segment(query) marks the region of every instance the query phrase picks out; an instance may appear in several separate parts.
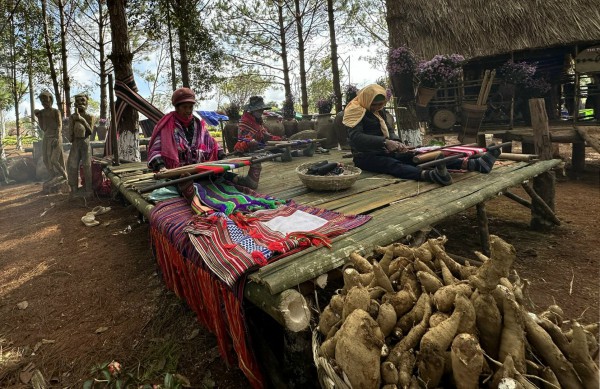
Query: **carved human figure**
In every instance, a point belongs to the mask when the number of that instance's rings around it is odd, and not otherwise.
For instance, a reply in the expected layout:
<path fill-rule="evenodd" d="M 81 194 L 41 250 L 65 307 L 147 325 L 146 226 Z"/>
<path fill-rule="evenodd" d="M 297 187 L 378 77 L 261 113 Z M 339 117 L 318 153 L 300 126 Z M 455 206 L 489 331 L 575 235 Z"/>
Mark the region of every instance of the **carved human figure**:
<path fill-rule="evenodd" d="M 76 194 L 78 187 L 79 170 L 80 162 L 83 167 L 86 194 L 90 194 L 92 190 L 91 154 L 90 137 L 94 123 L 94 117 L 86 112 L 88 105 L 88 96 L 85 94 L 79 94 L 75 96 L 75 113 L 72 114 L 69 119 L 68 136 L 71 143 L 71 148 L 68 159 L 67 164 L 69 184 L 72 194 Z"/>
<path fill-rule="evenodd" d="M 43 133 L 42 144 L 43 162 L 50 176 L 49 180 L 67 179 L 63 150 L 62 137 L 62 124 L 61 115 L 58 109 L 52 108 L 53 100 L 53 96 L 47 91 L 42 91 L 38 97 L 44 109 L 34 111 L 41 129 Z"/>

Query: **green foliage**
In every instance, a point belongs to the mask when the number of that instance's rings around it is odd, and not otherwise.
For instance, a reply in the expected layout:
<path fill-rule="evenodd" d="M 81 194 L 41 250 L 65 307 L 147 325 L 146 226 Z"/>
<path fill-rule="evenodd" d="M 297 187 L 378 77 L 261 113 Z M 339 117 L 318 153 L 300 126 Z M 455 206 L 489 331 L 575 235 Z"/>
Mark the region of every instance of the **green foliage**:
<path fill-rule="evenodd" d="M 41 139 L 35 136 L 25 135 L 26 136 L 21 136 L 21 144 L 24 145 L 32 145 L 34 141 L 38 141 Z M 6 146 L 8 145 L 13 146 L 17 145 L 17 139 L 16 135 L 13 135 L 9 136 L 5 136 L 2 140 L 2 144 Z"/>
<path fill-rule="evenodd" d="M 250 96 L 263 95 L 269 86 L 271 86 L 271 81 L 255 73 L 246 72 L 225 79 L 216 85 L 221 94 L 229 99 L 230 103 L 242 107 L 248 102 Z"/>

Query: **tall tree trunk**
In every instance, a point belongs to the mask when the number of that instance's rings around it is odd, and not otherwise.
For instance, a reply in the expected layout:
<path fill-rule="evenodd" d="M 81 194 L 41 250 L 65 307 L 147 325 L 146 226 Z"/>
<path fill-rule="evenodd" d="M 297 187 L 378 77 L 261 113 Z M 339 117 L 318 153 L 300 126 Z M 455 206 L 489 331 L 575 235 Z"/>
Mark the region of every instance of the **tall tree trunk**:
<path fill-rule="evenodd" d="M 10 66 L 13 90 L 12 91 L 13 102 L 15 111 L 16 127 L 16 134 L 17 138 L 16 149 L 21 151 L 22 145 L 20 127 L 19 99 L 18 94 L 19 92 L 17 83 L 16 68 L 16 53 L 15 46 L 16 44 L 15 39 L 16 33 L 13 19 L 11 18 L 9 23 L 11 28 L 10 41 L 11 62 Z"/>
<path fill-rule="evenodd" d="M 45 45 L 50 69 L 51 77 L 53 84 L 55 96 L 56 103 L 58 108 L 61 113 L 61 117 L 65 116 L 62 100 L 58 82 L 58 78 L 54 62 L 54 57 L 51 46 L 48 26 L 47 13 L 47 0 L 42 0 L 41 3 L 42 7 L 44 34 Z"/>
<path fill-rule="evenodd" d="M 188 43 L 187 45 L 188 37 L 186 31 L 186 23 L 189 18 L 186 14 L 189 7 L 188 0 L 180 0 L 174 2 L 174 8 L 178 22 L 177 25 L 177 31 L 179 47 L 179 57 L 181 78 L 183 87 L 190 87 L 189 65 L 188 48 Z"/>
<path fill-rule="evenodd" d="M 31 135 L 36 136 L 42 134 L 38 134 L 36 126 L 36 118 L 34 113 L 35 107 L 34 83 L 33 76 L 33 66 L 32 62 L 33 60 L 33 56 L 31 38 L 31 31 L 29 27 L 26 30 L 28 45 L 28 59 L 27 63 L 28 69 L 29 98 L 30 106 L 30 118 L 31 128 L 32 132 Z"/>
<path fill-rule="evenodd" d="M 342 111 L 342 94 L 341 90 L 339 69 L 338 62 L 337 44 L 336 37 L 334 17 L 334 13 L 333 0 L 327 0 L 327 6 L 329 30 L 330 40 L 331 54 L 331 58 L 333 82 L 333 87 L 335 99 L 335 105 L 336 113 Z"/>
<path fill-rule="evenodd" d="M 105 44 L 104 37 L 106 26 L 105 14 L 103 8 L 104 0 L 98 0 L 98 22 L 99 38 L 98 42 L 99 46 L 99 55 L 100 95 L 100 118 L 106 119 L 108 115 L 107 78 L 107 60 L 104 46 Z"/>
<path fill-rule="evenodd" d="M 284 24 L 283 11 L 283 5 L 278 2 L 277 4 L 279 31 L 280 35 L 281 47 L 281 55 L 283 71 L 284 83 L 284 89 L 286 98 L 292 95 L 291 91 L 290 70 L 288 61 L 287 48 L 286 33 Z"/>
<path fill-rule="evenodd" d="M 295 14 L 296 24 L 298 39 L 298 47 L 299 69 L 300 73 L 301 93 L 301 98 L 302 114 L 308 114 L 308 100 L 307 85 L 305 65 L 305 43 L 303 35 L 302 18 L 300 11 L 300 0 L 294 0 L 295 8 Z"/>
<path fill-rule="evenodd" d="M 167 19 L 168 36 L 169 46 L 169 52 L 171 71 L 171 81 L 172 89 L 174 92 L 177 88 L 177 83 L 176 70 L 174 53 L 173 46 L 173 41 L 172 22 L 170 8 L 169 4 L 166 5 Z"/>
<path fill-rule="evenodd" d="M 113 64 L 115 77 L 115 80 L 123 81 L 132 89 L 137 90 L 134 78 L 132 63 L 133 57 L 130 46 L 127 21 L 125 11 L 125 4 L 127 0 L 107 0 L 110 18 L 112 42 L 112 52 L 109 57 Z M 127 131 L 137 133 L 138 112 L 132 107 L 127 105 L 124 110 L 121 120 L 117 123 L 117 127 L 120 133 Z"/>
<path fill-rule="evenodd" d="M 179 46 L 180 62 L 182 85 L 184 87 L 190 87 L 189 68 L 189 62 L 187 50 L 187 43 L 185 38 L 185 34 L 182 27 L 178 28 Z"/>
<path fill-rule="evenodd" d="M 65 108 L 65 112 L 66 116 L 70 116 L 71 109 L 70 92 L 70 82 L 68 72 L 67 52 L 66 41 L 66 37 L 67 33 L 66 29 L 65 12 L 65 5 L 64 0 L 58 0 L 57 2 L 59 10 L 60 20 L 60 28 L 61 50 L 62 69 L 63 81 L 64 98 Z"/>

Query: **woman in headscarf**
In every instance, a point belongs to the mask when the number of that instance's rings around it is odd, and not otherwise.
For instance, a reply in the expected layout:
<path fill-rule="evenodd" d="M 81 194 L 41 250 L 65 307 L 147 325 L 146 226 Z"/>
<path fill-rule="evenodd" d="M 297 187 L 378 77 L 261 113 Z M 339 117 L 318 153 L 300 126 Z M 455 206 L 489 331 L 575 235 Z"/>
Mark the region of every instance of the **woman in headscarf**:
<path fill-rule="evenodd" d="M 148 167 L 156 172 L 187 165 L 220 160 L 225 156 L 223 149 L 207 130 L 205 121 L 193 116 L 194 105 L 196 101 L 194 92 L 188 88 L 179 88 L 172 94 L 172 103 L 176 110 L 165 115 L 155 126 L 148 147 Z M 236 184 L 253 189 L 257 188 L 259 182 L 261 167 L 259 163 L 251 164 L 247 176 L 239 176 L 229 172 L 225 172 L 225 178 Z M 192 184 L 191 180 L 187 188 Z"/>
<path fill-rule="evenodd" d="M 360 90 L 358 94 L 348 105 L 344 111 L 343 123 L 347 129 L 355 166 L 367 171 L 388 174 L 404 179 L 433 182 L 443 185 L 448 185 L 452 184 L 452 178 L 448 172 L 446 165 L 442 164 L 431 170 L 424 170 L 412 164 L 410 154 L 405 159 L 399 154 L 407 150 L 406 146 L 402 143 L 392 127 L 388 126 L 386 120 L 386 114 L 383 109 L 387 103 L 386 90 L 378 84 L 371 84 Z M 487 173 L 491 170 L 500 150 L 486 152 L 481 158 L 459 160 L 451 162 L 451 168 Z"/>
<path fill-rule="evenodd" d="M 282 137 L 271 134 L 264 125 L 262 117 L 264 111 L 271 108 L 264 103 L 263 97 L 259 96 L 251 96 L 247 105 L 244 106 L 244 112 L 238 126 L 238 141 L 234 147 L 235 151 L 241 153 L 256 151 L 264 147 L 268 141 L 273 141 L 282 140 Z M 312 156 L 316 148 L 316 143 L 311 143 L 308 147 L 301 152 L 297 150 L 292 151 L 288 148 L 282 148 L 273 151 L 282 153 L 281 160 L 284 162 L 292 161 L 292 156 Z"/>

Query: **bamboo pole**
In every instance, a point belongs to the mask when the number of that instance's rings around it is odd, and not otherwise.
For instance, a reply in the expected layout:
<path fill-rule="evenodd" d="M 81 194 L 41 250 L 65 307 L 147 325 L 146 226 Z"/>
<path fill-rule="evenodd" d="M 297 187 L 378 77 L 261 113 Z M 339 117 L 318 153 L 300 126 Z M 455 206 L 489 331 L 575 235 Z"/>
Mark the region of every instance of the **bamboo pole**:
<path fill-rule="evenodd" d="M 246 283 L 244 290 L 244 294 L 245 298 L 268 314 L 285 328 L 293 332 L 297 332 L 302 331 L 308 328 L 311 320 L 311 312 L 305 298 L 301 293 L 294 289 L 290 289 L 284 290 L 280 293 L 273 295 L 263 288 L 251 281 Z"/>
<path fill-rule="evenodd" d="M 122 190 L 124 191 L 119 191 L 125 198 L 128 201 L 138 209 L 144 216 L 148 221 L 151 210 L 154 208 L 154 205 L 149 203 L 142 197 L 137 193 L 133 191 L 129 190 Z M 121 178 L 108 169 L 105 169 L 105 173 L 106 175 L 117 190 L 123 185 Z"/>
<path fill-rule="evenodd" d="M 488 82 L 486 86 L 482 100 L 481 105 L 487 105 L 487 102 L 491 89 L 494 78 L 495 78 L 496 71 L 494 68 L 490 74 Z"/>
<path fill-rule="evenodd" d="M 527 154 L 507 153 L 502 153 L 499 157 L 499 159 L 517 161 L 529 161 L 537 159 L 539 159 L 539 156 L 534 154 Z"/>
<path fill-rule="evenodd" d="M 488 79 L 490 74 L 490 70 L 485 70 L 484 76 L 482 82 L 478 96 L 478 98 L 476 104 L 478 105 L 482 105 L 483 97 L 485 93 L 485 89 L 487 88 Z"/>

